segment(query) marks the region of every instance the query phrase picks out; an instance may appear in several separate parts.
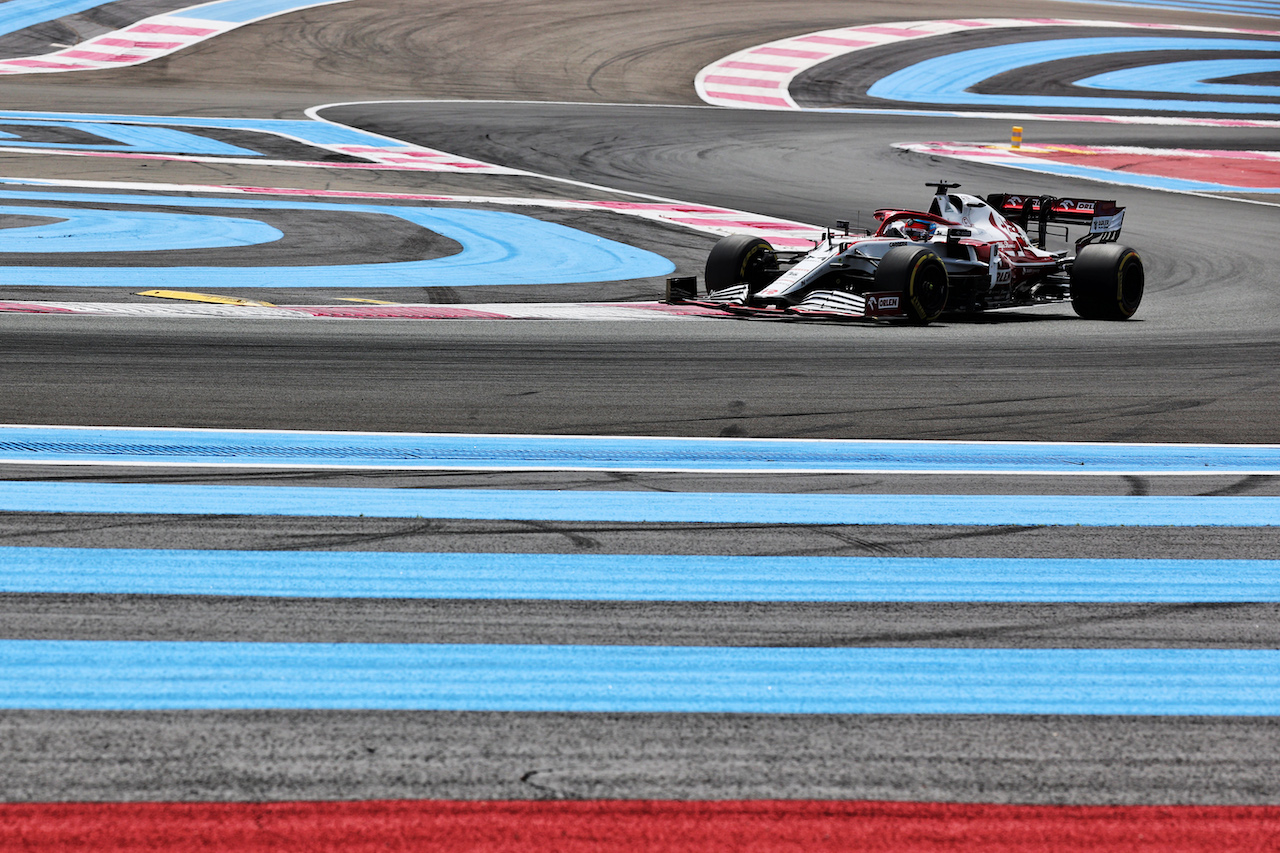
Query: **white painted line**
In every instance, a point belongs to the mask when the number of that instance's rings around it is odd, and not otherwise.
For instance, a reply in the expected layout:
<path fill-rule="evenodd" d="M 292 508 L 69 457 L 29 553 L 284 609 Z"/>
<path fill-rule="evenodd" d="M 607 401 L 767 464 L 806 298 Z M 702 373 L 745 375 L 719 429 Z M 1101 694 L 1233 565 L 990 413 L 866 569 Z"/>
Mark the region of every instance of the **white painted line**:
<path fill-rule="evenodd" d="M 642 322 L 647 321 L 686 321 L 733 316 L 726 312 L 698 306 L 669 305 L 657 302 L 613 303 L 517 303 L 368 305 L 364 304 L 249 306 L 196 303 L 139 303 L 32 301 L 0 301 L 0 314 L 84 315 L 105 316 L 218 318 L 289 320 L 325 319 L 400 320 L 573 320 Z"/>

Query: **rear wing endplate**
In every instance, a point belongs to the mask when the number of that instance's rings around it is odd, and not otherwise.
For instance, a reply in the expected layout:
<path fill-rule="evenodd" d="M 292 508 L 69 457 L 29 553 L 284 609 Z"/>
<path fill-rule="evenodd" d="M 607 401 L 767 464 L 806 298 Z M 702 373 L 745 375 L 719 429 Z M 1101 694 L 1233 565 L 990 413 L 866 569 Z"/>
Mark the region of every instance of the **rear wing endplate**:
<path fill-rule="evenodd" d="M 1105 200 L 1007 194 L 992 194 L 987 197 L 987 202 L 1007 218 L 1018 223 L 1022 228 L 1035 237 L 1039 246 L 1044 248 L 1048 223 L 1089 225 L 1088 233 L 1076 241 L 1077 249 L 1091 242 L 1113 242 L 1119 237 L 1123 222 L 1125 208 L 1118 206 L 1114 200 Z"/>

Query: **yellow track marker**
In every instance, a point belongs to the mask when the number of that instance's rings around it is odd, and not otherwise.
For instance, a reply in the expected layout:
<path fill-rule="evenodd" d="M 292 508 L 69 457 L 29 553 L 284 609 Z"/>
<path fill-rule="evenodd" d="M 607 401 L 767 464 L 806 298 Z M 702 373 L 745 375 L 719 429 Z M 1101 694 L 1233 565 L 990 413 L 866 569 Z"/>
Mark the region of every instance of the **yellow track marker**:
<path fill-rule="evenodd" d="M 370 304 L 383 305 L 394 305 L 401 304 L 395 302 L 362 298 L 344 298 L 338 297 L 338 301 L 347 301 Z"/>
<path fill-rule="evenodd" d="M 151 290 L 138 293 L 138 295 L 162 298 L 175 299 L 208 303 L 261 307 L 275 307 L 273 303 L 262 301 L 200 293 L 169 290 Z"/>
<path fill-rule="evenodd" d="M 1049 146 L 1039 146 L 1039 149 L 1044 151 L 1066 153 L 1088 156 L 1097 156 L 1100 152 L 1079 147 L 1063 146 Z"/>
<path fill-rule="evenodd" d="M 1011 147 L 1016 149 L 1021 147 L 1023 136 L 1023 126 L 1012 126 L 1011 143 Z"/>

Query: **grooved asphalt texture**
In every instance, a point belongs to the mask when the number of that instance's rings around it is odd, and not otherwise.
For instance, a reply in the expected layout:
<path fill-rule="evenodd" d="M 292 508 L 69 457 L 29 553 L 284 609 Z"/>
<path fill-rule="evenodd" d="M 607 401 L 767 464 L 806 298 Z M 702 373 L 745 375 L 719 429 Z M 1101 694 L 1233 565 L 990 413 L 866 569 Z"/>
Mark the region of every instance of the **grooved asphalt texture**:
<path fill-rule="evenodd" d="M 1082 324 L 1058 308 L 923 329 L 697 323 L 698 329 L 595 330 L 555 323 L 515 329 L 284 327 L 78 318 L 0 317 L 8 389 L 0 408 L 3 422 L 582 433 L 1276 441 L 1274 290 L 1268 246 L 1275 214 L 1216 201 L 1125 191 L 1133 215 L 1126 231 L 1148 258 L 1152 287 L 1139 322 L 1120 326 Z M 1115 717 L 600 715 L 415 712 L 8 712 L 0 715 L 8 768 L 0 795 L 11 801 L 436 797 L 813 797 L 1065 803 L 1273 803 L 1276 719 Z M 884 12 L 865 4 L 808 3 L 779 20 L 776 3 L 740 4 L 730 28 L 721 3 L 615 5 L 603 19 L 578 13 L 599 4 L 570 4 L 551 27 L 546 4 L 511 4 L 501 33 L 454 2 L 419 23 L 401 7 L 354 3 L 292 16 L 146 67 L 6 84 L 12 109 L 222 112 L 273 116 L 325 100 L 439 96 L 692 102 L 692 74 L 709 60 L 772 37 L 873 20 Z M 1009 123 L 858 118 L 478 105 L 328 111 L 453 151 L 609 185 L 815 221 L 919 197 L 935 170 L 886 143 L 940 135 L 1003 140 Z M 300 639 L 320 625 L 336 637 L 595 637 L 619 622 L 630 637 L 707 633 L 721 641 L 885 637 L 917 643 L 912 621 L 958 645 L 1076 641 L 1268 644 L 1269 608 L 1065 608 L 1048 627 L 1036 608 L 698 608 L 585 609 L 580 606 L 387 604 L 376 615 L 349 603 L 5 595 L 14 630 L 42 637 L 79 623 L 87 636 L 213 638 L 230 623 L 253 635 Z M 413 549 L 438 550 L 459 539 L 575 550 L 605 540 L 671 553 L 700 548 L 803 554 L 818 550 L 989 548 L 1014 539 L 1030 552 L 1271 556 L 1275 539 L 1255 531 L 1104 531 L 725 528 L 423 523 L 410 529 Z M 239 548 L 267 536 L 283 546 L 335 547 L 402 537 L 405 526 L 376 520 L 230 523 L 145 516 L 4 516 L 12 544 L 218 541 Z M 1033 127 L 1033 133 L 1115 144 L 1168 141 L 1158 128 Z M 983 192 L 1030 181 L 982 166 L 946 164 L 948 174 Z M 1050 178 L 1035 187 L 1061 194 L 1109 194 L 1096 184 Z M 142 179 L 137 164 L 97 164 L 79 175 Z M 706 241 L 684 238 L 678 271 L 696 272 Z M 462 178 L 381 177 L 386 186 L 459 186 Z M 1166 13 L 1099 8 L 1099 16 L 1157 19 Z M 1020 14 L 1025 4 L 990 2 L 982 14 Z M 919 4 L 920 16 L 948 17 L 947 4 Z M 1140 478 L 1089 488 L 1149 488 Z M 1212 17 L 1173 13 L 1169 20 L 1214 22 Z M 1245 479 L 1203 489 L 1249 490 Z M 44 468 L 37 480 L 81 476 Z M 652 298 L 653 281 L 631 291 Z"/>

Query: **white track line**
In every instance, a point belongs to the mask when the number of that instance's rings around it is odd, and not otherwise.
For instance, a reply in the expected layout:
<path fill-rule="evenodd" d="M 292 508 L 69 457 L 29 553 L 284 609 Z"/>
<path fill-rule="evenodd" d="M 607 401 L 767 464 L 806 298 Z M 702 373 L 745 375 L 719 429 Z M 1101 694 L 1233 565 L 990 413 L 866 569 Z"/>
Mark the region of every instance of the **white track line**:
<path fill-rule="evenodd" d="M 28 301 L 0 301 L 0 314 L 23 314 L 155 317 L 220 318 L 282 320 L 333 319 L 388 320 L 490 320 L 689 321 L 733 316 L 725 312 L 696 306 L 671 305 L 655 302 L 613 303 L 408 304 L 390 305 L 247 306 L 198 303 L 115 303 Z"/>

